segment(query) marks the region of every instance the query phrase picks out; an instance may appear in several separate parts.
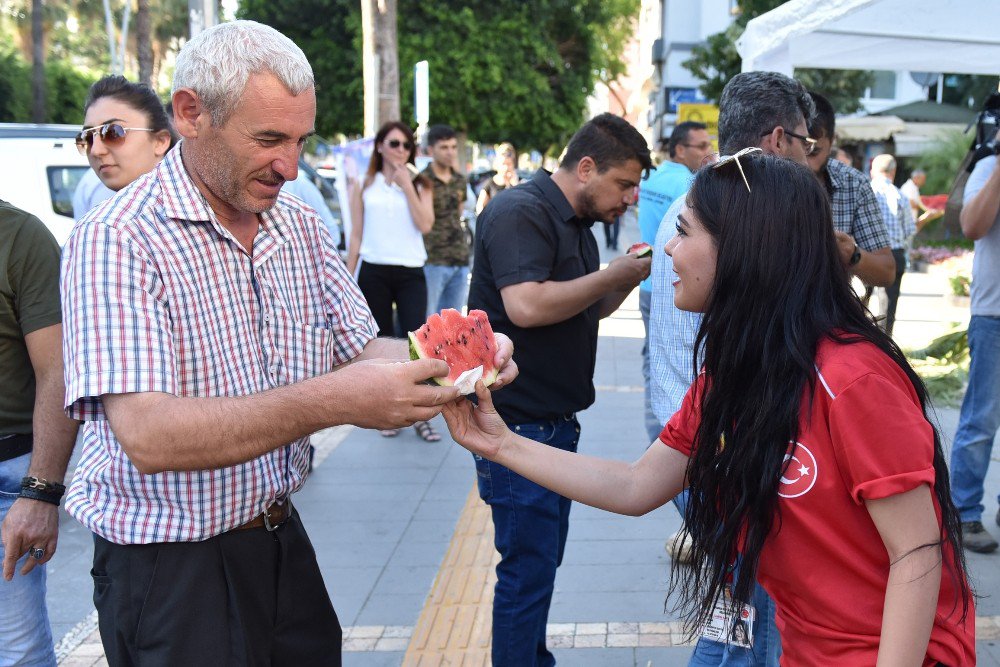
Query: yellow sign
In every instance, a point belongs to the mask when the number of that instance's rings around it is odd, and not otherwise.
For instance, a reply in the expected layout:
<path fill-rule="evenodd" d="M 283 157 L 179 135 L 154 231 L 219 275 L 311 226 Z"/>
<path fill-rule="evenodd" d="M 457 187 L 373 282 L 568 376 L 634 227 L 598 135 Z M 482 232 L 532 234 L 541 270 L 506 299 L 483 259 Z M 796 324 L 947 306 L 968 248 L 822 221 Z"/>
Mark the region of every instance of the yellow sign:
<path fill-rule="evenodd" d="M 699 122 L 705 124 L 712 143 L 713 150 L 718 152 L 718 125 L 719 111 L 717 106 L 710 104 L 684 103 L 677 104 L 677 123 L 689 121 Z"/>

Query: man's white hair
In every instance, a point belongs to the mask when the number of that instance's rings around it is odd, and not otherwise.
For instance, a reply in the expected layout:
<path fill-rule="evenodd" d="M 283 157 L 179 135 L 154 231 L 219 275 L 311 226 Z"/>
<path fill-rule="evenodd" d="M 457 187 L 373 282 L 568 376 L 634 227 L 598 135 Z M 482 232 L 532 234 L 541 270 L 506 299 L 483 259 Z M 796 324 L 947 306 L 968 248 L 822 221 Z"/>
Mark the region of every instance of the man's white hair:
<path fill-rule="evenodd" d="M 213 126 L 223 126 L 238 106 L 250 76 L 257 73 L 270 72 L 278 78 L 292 95 L 298 95 L 315 84 L 313 72 L 304 52 L 288 38 L 270 26 L 247 20 L 239 20 L 214 26 L 200 33 L 186 43 L 177 56 L 172 93 L 182 88 L 191 88 L 197 95 L 210 115 Z"/>

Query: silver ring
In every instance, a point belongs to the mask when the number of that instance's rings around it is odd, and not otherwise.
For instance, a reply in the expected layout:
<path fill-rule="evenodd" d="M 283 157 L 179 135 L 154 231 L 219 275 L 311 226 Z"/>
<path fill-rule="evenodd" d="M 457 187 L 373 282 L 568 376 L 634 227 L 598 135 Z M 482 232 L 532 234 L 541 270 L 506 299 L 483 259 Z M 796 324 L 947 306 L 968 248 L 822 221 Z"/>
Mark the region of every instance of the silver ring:
<path fill-rule="evenodd" d="M 35 548 L 33 547 L 29 550 L 32 557 L 37 560 L 41 560 L 44 557 L 45 553 L 44 549 L 40 548 Z"/>

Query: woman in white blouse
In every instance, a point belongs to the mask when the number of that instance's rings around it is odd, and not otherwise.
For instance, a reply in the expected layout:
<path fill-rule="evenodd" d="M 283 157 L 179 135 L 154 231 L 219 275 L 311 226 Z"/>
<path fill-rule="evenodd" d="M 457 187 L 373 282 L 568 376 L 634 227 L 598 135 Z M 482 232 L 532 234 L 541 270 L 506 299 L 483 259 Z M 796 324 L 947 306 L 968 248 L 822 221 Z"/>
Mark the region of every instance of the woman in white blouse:
<path fill-rule="evenodd" d="M 425 322 L 427 293 L 423 267 L 427 257 L 422 236 L 431 230 L 434 220 L 432 184 L 428 178 L 418 173 L 414 165 L 416 146 L 412 130 L 402 122 L 392 121 L 384 124 L 376 135 L 372 154 L 362 188 L 351 193 L 351 233 L 348 248 L 347 268 L 354 273 L 379 328 L 379 336 L 394 336 L 393 309 L 396 313 L 401 334 L 418 329 Z M 413 426 L 424 440 L 437 442 L 440 438 L 428 422 L 419 422 Z M 399 434 L 397 429 L 382 431 L 382 435 L 389 437 Z"/>

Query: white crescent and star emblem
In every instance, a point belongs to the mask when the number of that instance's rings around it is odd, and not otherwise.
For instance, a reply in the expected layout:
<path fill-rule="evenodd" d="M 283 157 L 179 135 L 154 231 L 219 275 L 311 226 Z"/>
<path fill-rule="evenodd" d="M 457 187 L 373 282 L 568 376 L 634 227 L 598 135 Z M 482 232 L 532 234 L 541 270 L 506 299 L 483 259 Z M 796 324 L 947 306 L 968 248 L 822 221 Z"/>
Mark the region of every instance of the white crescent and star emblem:
<path fill-rule="evenodd" d="M 803 495 L 811 490 L 815 483 L 818 475 L 818 469 L 816 459 L 808 448 L 800 443 L 791 443 L 789 452 L 785 455 L 783 463 L 784 471 L 780 479 L 778 495 L 784 498 L 795 498 Z"/>

